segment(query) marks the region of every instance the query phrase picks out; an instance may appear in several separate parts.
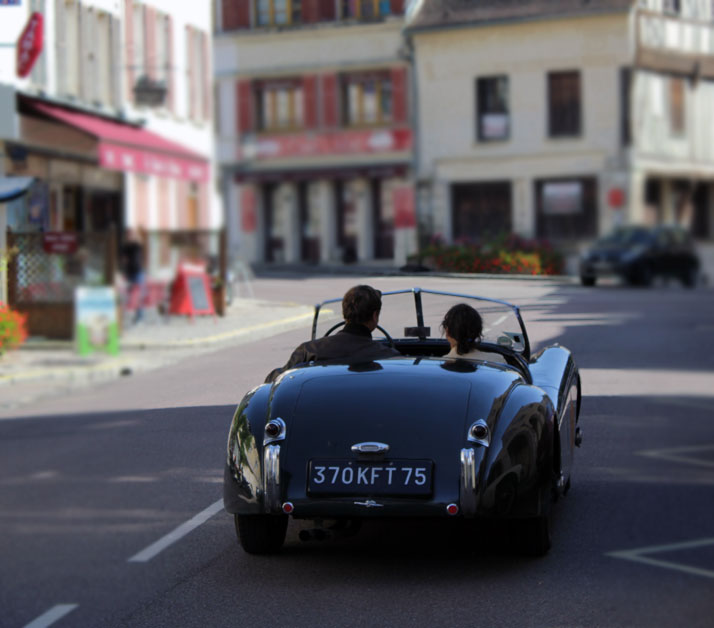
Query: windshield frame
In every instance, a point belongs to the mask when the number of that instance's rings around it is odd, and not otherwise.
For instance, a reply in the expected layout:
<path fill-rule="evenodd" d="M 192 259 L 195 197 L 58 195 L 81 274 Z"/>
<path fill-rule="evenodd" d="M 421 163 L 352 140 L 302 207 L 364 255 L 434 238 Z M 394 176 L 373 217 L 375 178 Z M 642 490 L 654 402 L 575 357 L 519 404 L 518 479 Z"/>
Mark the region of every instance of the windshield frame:
<path fill-rule="evenodd" d="M 500 305 L 510 309 L 518 322 L 523 339 L 523 351 L 513 351 L 520 354 L 528 361 L 530 357 L 531 348 L 527 332 L 518 306 L 502 300 L 475 295 L 426 289 L 416 287 L 407 289 L 381 292 L 382 297 L 393 295 L 408 294 L 413 293 L 416 314 L 417 328 L 424 328 L 424 317 L 422 299 L 422 294 L 428 294 L 445 297 L 450 297 L 467 300 L 487 302 Z M 311 340 L 316 340 L 319 315 L 324 306 L 342 302 L 342 297 L 324 300 L 315 305 L 311 334 Z M 426 335 L 420 336 L 418 340 L 427 341 Z"/>

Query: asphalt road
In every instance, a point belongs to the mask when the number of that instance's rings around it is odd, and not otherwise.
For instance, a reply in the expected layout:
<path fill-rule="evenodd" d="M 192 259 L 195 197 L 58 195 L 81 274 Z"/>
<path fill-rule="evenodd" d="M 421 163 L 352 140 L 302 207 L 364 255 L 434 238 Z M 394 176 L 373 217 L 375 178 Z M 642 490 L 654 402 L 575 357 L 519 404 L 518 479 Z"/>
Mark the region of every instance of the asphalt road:
<path fill-rule="evenodd" d="M 586 439 L 577 454 L 572 491 L 555 506 L 554 549 L 543 559 L 526 559 L 515 553 L 501 531 L 484 529 L 475 534 L 442 524 L 370 524 L 355 537 L 316 544 L 297 541 L 297 524 L 290 527 L 284 553 L 271 557 L 249 557 L 237 546 L 232 520 L 220 507 L 222 469 L 228 425 L 236 402 L 309 333 L 298 331 L 196 357 L 165 368 L 0 414 L 0 626 L 106 627 L 261 626 L 545 626 L 549 627 L 712 626 L 714 603 L 714 290 L 665 286 L 645 291 L 608 284 L 592 289 L 541 282 L 427 279 L 413 281 L 427 287 L 505 298 L 521 305 L 533 345 L 559 342 L 572 350 L 582 370 L 584 399 L 581 420 Z M 339 296 L 359 278 L 288 278 L 257 281 L 256 297 L 313 303 L 326 296 Z M 371 282 L 384 290 L 413 285 L 402 278 L 380 278 Z"/>

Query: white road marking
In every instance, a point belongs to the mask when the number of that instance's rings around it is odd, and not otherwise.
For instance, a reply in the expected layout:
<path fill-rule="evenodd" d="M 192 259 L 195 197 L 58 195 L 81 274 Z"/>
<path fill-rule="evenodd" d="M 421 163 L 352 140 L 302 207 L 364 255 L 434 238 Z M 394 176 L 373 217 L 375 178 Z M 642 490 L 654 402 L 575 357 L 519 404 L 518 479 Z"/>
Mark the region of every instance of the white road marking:
<path fill-rule="evenodd" d="M 53 607 L 43 614 L 25 626 L 25 628 L 46 628 L 60 619 L 78 607 L 78 604 L 61 604 Z"/>
<path fill-rule="evenodd" d="M 614 557 L 682 572 L 686 573 L 710 578 L 714 578 L 714 570 L 710 570 L 691 566 L 685 564 L 655 559 L 645 556 L 645 554 L 652 554 L 660 552 L 671 552 L 675 551 L 695 548 L 710 545 L 714 545 L 714 538 L 706 538 L 698 540 L 664 545 L 646 547 L 637 549 L 612 552 L 605 554 L 608 556 Z"/>
<path fill-rule="evenodd" d="M 680 454 L 688 454 L 696 452 L 704 452 L 714 450 L 714 445 L 705 445 L 703 446 L 691 446 L 635 452 L 639 455 L 647 457 L 699 466 L 710 467 L 714 467 L 714 461 L 703 460 L 694 456 Z"/>
<path fill-rule="evenodd" d="M 179 540 L 223 509 L 223 500 L 220 499 L 157 541 L 130 558 L 129 557 L 128 562 L 147 562 L 171 545 Z"/>

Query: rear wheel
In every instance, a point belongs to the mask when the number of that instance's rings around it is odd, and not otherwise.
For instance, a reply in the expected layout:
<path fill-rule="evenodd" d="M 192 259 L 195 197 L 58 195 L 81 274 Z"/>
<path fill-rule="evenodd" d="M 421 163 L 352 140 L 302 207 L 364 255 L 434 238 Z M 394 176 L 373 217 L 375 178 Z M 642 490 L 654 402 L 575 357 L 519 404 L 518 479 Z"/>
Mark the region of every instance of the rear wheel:
<path fill-rule="evenodd" d="M 691 267 L 685 270 L 681 276 L 682 283 L 685 287 L 692 288 L 696 286 L 698 279 L 698 269 L 694 267 Z"/>
<path fill-rule="evenodd" d="M 235 515 L 234 518 L 236 531 L 240 544 L 245 552 L 258 555 L 278 552 L 283 544 L 285 539 L 288 521 L 288 517 L 283 515 Z"/>
<path fill-rule="evenodd" d="M 550 516 L 540 516 L 527 519 L 521 521 L 520 535 L 519 535 L 521 550 L 524 555 L 535 557 L 540 557 L 545 555 L 551 547 L 552 543 L 552 536 L 550 520 Z"/>
<path fill-rule="evenodd" d="M 582 285 L 590 287 L 595 285 L 596 281 L 596 277 L 594 276 L 587 276 L 581 275 L 580 278 Z"/>

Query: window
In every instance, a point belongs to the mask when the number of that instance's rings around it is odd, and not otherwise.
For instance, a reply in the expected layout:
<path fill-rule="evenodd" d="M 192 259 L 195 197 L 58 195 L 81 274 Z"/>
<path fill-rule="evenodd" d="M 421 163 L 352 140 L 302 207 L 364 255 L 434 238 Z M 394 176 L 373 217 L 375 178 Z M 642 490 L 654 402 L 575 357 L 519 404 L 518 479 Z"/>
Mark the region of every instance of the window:
<path fill-rule="evenodd" d="M 384 15 L 390 14 L 390 4 L 389 0 L 341 0 L 342 18 L 345 19 L 353 18 L 365 20 L 376 19 Z"/>
<path fill-rule="evenodd" d="M 477 116 L 477 133 L 479 141 L 494 141 L 508 139 L 510 132 L 508 104 L 508 76 L 496 76 L 494 77 L 485 77 L 477 79 L 476 84 Z"/>
<path fill-rule="evenodd" d="M 207 40 L 207 34 L 199 29 L 186 25 L 186 90 L 186 101 L 188 105 L 188 118 L 195 121 L 207 120 L 210 114 L 210 88 L 204 79 L 209 75 Z"/>
<path fill-rule="evenodd" d="M 261 26 L 286 25 L 293 23 L 300 23 L 302 11 L 302 0 L 256 0 L 255 9 L 255 13 L 256 25 Z"/>
<path fill-rule="evenodd" d="M 57 60 L 58 64 L 57 77 L 61 95 L 79 97 L 80 62 L 79 51 L 79 8 L 76 3 L 59 0 L 58 9 L 59 13 L 58 22 L 59 27 L 56 31 L 58 50 Z"/>
<path fill-rule="evenodd" d="M 537 207 L 536 225 L 538 237 L 559 240 L 594 237 L 597 233 L 597 181 L 593 176 L 588 178 L 539 180 L 535 182 L 535 188 Z"/>
<path fill-rule="evenodd" d="M 257 84 L 258 114 L 259 129 L 266 131 L 287 130 L 300 128 L 304 126 L 303 90 L 301 81 L 297 79 L 288 79 L 281 81 L 267 81 Z"/>
<path fill-rule="evenodd" d="M 343 76 L 343 121 L 350 126 L 385 124 L 391 122 L 393 117 L 393 105 L 391 77 L 388 72 L 351 74 Z"/>
<path fill-rule="evenodd" d="M 580 76 L 579 71 L 568 71 L 548 73 L 549 125 L 549 137 L 578 136 L 581 132 L 581 99 Z"/>
<path fill-rule="evenodd" d="M 685 83 L 684 79 L 677 77 L 672 77 L 669 81 L 669 104 L 670 128 L 672 135 L 680 136 L 684 134 L 686 129 L 685 120 Z"/>
<path fill-rule="evenodd" d="M 144 6 L 136 3 L 133 8 L 133 64 L 134 76 L 138 78 L 146 74 L 145 61 L 145 41 L 144 18 Z"/>
<path fill-rule="evenodd" d="M 664 11 L 667 13 L 680 14 L 681 10 L 681 0 L 664 0 Z"/>

